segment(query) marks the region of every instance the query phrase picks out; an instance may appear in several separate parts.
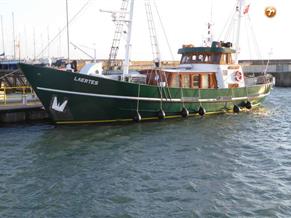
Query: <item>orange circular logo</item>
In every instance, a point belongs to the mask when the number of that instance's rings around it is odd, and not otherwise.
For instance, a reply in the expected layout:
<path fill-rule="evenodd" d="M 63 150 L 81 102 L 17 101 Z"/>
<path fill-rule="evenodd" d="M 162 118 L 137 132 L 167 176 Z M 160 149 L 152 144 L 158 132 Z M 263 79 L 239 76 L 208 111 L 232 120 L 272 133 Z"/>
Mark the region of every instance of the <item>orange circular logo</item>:
<path fill-rule="evenodd" d="M 265 8 L 265 14 L 267 17 L 272 18 L 276 15 L 276 11 L 277 12 L 275 7 L 271 6 L 269 6 Z"/>

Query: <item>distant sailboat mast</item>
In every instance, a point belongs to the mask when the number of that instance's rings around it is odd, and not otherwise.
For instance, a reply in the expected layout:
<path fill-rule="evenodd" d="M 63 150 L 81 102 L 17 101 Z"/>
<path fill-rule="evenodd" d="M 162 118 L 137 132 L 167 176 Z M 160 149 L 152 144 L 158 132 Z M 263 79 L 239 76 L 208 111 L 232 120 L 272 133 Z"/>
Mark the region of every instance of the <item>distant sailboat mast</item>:
<path fill-rule="evenodd" d="M 12 28 L 13 34 L 13 58 L 15 61 L 16 57 L 16 45 L 15 36 L 15 32 L 14 17 L 14 12 L 12 12 L 12 26 L 13 30 Z"/>
<path fill-rule="evenodd" d="M 5 50 L 4 37 L 3 22 L 3 17 L 1 14 L 1 25 L 2 39 L 2 47 L 3 51 L 2 52 L 5 59 Z"/>

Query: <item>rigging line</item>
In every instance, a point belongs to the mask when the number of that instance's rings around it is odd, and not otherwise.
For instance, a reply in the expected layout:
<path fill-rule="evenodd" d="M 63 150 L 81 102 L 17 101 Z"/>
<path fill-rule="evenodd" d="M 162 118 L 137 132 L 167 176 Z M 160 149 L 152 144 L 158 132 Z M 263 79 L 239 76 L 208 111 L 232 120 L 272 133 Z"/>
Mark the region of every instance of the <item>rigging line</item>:
<path fill-rule="evenodd" d="M 231 37 L 235 37 L 230 35 L 233 34 L 232 30 L 234 30 L 235 23 L 234 19 L 232 18 L 235 16 L 235 12 L 230 15 L 228 23 L 227 22 L 225 26 L 227 25 L 228 26 L 224 33 L 225 33 L 224 40 L 228 41 L 232 41 Z M 223 27 L 225 28 L 227 27 Z"/>
<path fill-rule="evenodd" d="M 46 46 L 37 56 L 38 59 L 48 48 L 59 36 L 60 34 L 61 36 L 62 32 L 66 30 L 67 26 L 66 24 L 55 36 Z M 69 21 L 68 23 L 70 24 L 83 10 L 87 7 L 91 0 L 88 0 L 80 9 Z"/>
<path fill-rule="evenodd" d="M 170 100 L 172 98 L 171 95 L 169 88 L 169 85 L 167 76 L 164 70 L 163 72 L 165 79 L 167 89 L 168 93 L 168 95 L 170 96 Z"/>
<path fill-rule="evenodd" d="M 169 50 L 171 55 L 172 60 L 174 61 L 174 57 L 169 41 L 164 27 L 161 17 L 157 8 L 157 6 L 155 0 L 153 0 L 153 4 L 154 6 L 159 19 L 160 25 L 161 25 L 164 36 Z"/>
<path fill-rule="evenodd" d="M 247 19 L 248 17 L 248 19 L 251 32 L 252 36 L 254 40 L 256 52 L 258 56 L 259 59 L 262 59 L 262 55 L 259 48 L 259 43 L 258 43 L 254 29 L 249 15 L 248 15 Z"/>
<path fill-rule="evenodd" d="M 96 58 L 92 56 L 85 51 L 75 44 L 71 42 L 69 43 L 74 46 L 74 48 L 79 50 L 86 55 L 92 59 L 94 59 Z"/>
<path fill-rule="evenodd" d="M 246 36 L 247 42 L 249 53 L 249 57 L 250 55 L 249 59 L 252 59 L 253 58 L 251 46 L 250 39 L 251 35 L 250 37 L 250 31 L 248 27 L 247 29 L 248 25 L 247 21 L 245 18 L 244 21 L 246 32 L 247 38 Z"/>
<path fill-rule="evenodd" d="M 138 84 L 138 93 L 137 106 L 137 113 L 139 110 L 139 105 L 140 101 L 139 103 L 140 99 L 140 84 Z"/>
<path fill-rule="evenodd" d="M 183 88 L 181 83 L 180 90 L 181 94 L 180 92 L 181 96 L 181 101 L 184 108 L 185 106 L 185 105 L 183 93 Z M 184 82 L 184 81 L 183 80 L 183 82 Z"/>
<path fill-rule="evenodd" d="M 149 33 L 151 44 L 153 58 L 154 62 L 158 62 L 158 65 L 157 68 L 160 64 L 160 60 L 161 58 L 160 51 L 157 38 L 156 30 L 155 25 L 151 8 L 151 5 L 150 0 L 146 0 L 144 1 L 145 5 L 146 13 L 147 17 Z"/>
<path fill-rule="evenodd" d="M 95 49 L 86 45 L 81 44 L 77 44 L 81 47 L 83 47 L 87 49 L 93 50 Z"/>
<path fill-rule="evenodd" d="M 233 25 L 233 19 L 232 19 L 234 16 L 236 12 L 233 12 L 233 10 L 230 14 L 230 16 L 228 18 L 226 23 L 225 24 L 219 37 L 219 39 L 222 39 L 224 33 L 226 38 L 227 35 L 230 35 L 230 33 L 229 33 L 231 29 L 230 27 Z"/>

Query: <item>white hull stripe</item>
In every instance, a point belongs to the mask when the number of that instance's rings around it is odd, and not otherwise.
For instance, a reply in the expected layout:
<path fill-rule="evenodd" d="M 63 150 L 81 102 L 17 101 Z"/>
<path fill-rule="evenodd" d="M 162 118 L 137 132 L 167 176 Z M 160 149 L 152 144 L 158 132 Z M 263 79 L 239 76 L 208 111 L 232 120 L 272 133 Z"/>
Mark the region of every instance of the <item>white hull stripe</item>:
<path fill-rule="evenodd" d="M 68 94 L 97 97 L 106 98 L 120 99 L 131 100 L 147 101 L 151 101 L 160 102 L 161 100 L 164 102 L 192 102 L 190 103 L 211 102 L 215 103 L 218 102 L 227 102 L 243 100 L 259 98 L 262 98 L 270 94 L 268 93 L 249 96 L 239 97 L 233 97 L 233 98 L 225 96 L 219 97 L 218 98 L 200 99 L 196 97 L 187 97 L 180 99 L 174 98 L 176 99 L 164 98 L 158 98 L 138 97 L 127 96 L 111 95 L 99 94 L 91 93 L 79 92 L 63 90 L 40 87 L 37 87 L 38 90 Z"/>

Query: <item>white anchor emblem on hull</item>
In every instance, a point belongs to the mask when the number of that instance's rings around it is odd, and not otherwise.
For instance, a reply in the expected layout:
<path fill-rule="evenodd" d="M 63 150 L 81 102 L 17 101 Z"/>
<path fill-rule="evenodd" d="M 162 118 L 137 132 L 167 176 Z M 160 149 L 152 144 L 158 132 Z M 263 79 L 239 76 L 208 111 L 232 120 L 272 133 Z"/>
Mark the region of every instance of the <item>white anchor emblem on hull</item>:
<path fill-rule="evenodd" d="M 53 100 L 52 109 L 59 112 L 63 112 L 68 102 L 68 100 L 65 100 L 62 104 L 58 103 L 57 97 L 55 96 Z"/>

